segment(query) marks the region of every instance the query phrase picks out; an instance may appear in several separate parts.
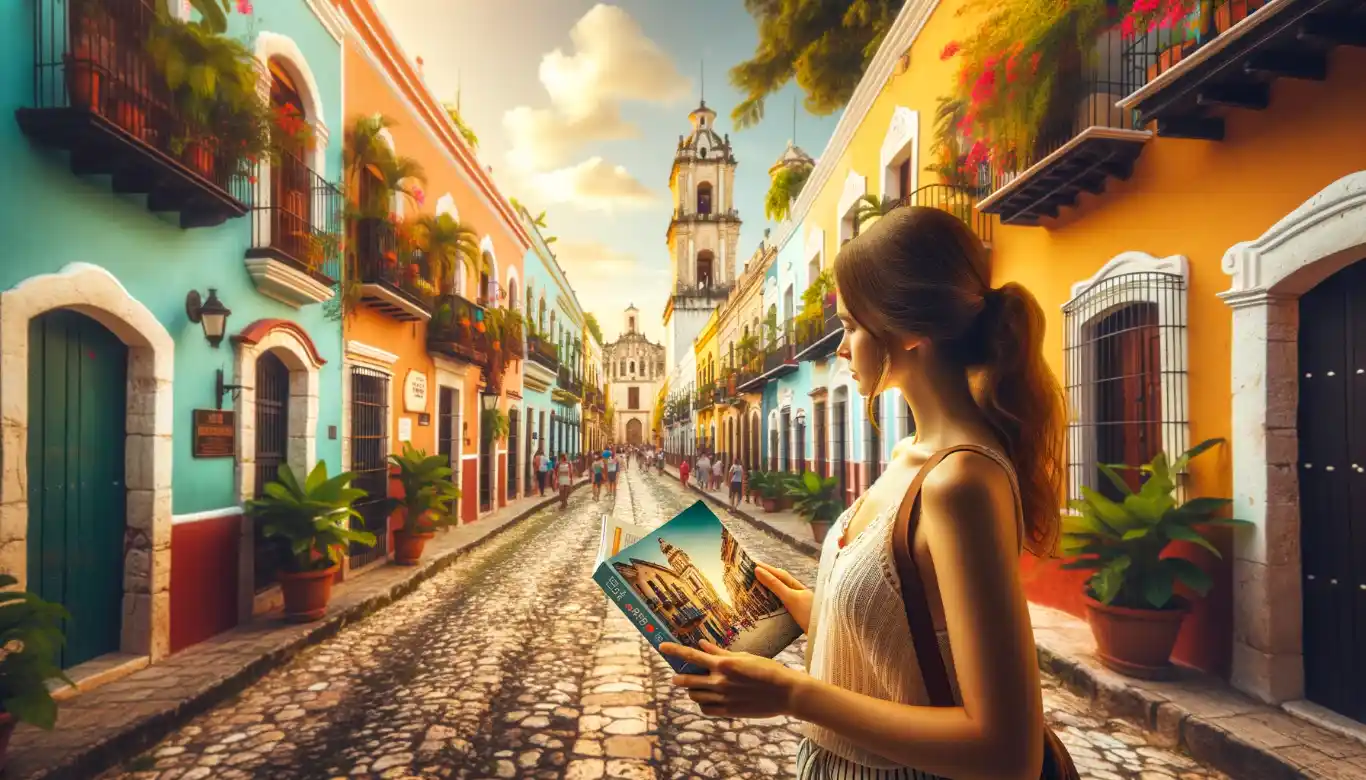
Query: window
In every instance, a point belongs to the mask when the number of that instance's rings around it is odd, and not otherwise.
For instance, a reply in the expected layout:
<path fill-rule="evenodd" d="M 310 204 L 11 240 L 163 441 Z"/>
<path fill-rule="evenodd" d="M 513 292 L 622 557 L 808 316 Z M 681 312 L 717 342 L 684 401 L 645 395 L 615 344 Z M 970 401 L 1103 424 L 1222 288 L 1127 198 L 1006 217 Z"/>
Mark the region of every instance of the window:
<path fill-rule="evenodd" d="M 628 409 L 632 410 L 636 410 L 640 409 L 640 389 L 637 387 L 630 387 L 628 390 Z"/>
<path fill-rule="evenodd" d="M 376 543 L 372 548 L 354 544 L 349 551 L 351 568 L 357 568 L 386 557 L 388 511 L 383 499 L 387 497 L 389 480 L 389 445 L 388 436 L 390 415 L 388 403 L 390 378 L 389 374 L 354 365 L 351 369 L 351 471 L 356 475 L 352 486 L 367 491 L 367 498 L 356 503 L 356 509 L 360 513 L 362 529 L 375 533 Z"/>
<path fill-rule="evenodd" d="M 699 287 L 710 287 L 713 282 L 713 276 L 714 254 L 709 250 L 703 250 L 697 254 L 695 271 L 697 283 Z"/>
<path fill-rule="evenodd" d="M 697 187 L 697 213 L 703 215 L 708 215 L 712 213 L 712 184 L 704 182 Z"/>
<path fill-rule="evenodd" d="M 896 170 L 896 174 L 897 190 L 894 197 L 905 198 L 911 194 L 911 160 L 908 158 L 899 165 Z"/>
<path fill-rule="evenodd" d="M 630 373 L 634 374 L 636 370 L 635 360 L 631 360 L 629 364 L 629 369 Z"/>
<path fill-rule="evenodd" d="M 1074 416 L 1068 427 L 1069 494 L 1077 498 L 1083 485 L 1115 499 L 1119 492 L 1101 473 L 1096 464 L 1142 465 L 1162 451 L 1172 454 L 1184 451 L 1186 438 L 1185 275 L 1142 270 L 1073 286 L 1086 288 L 1064 306 L 1065 378 L 1068 405 Z M 1141 485 L 1138 472 L 1125 471 L 1120 474 L 1135 491 Z"/>

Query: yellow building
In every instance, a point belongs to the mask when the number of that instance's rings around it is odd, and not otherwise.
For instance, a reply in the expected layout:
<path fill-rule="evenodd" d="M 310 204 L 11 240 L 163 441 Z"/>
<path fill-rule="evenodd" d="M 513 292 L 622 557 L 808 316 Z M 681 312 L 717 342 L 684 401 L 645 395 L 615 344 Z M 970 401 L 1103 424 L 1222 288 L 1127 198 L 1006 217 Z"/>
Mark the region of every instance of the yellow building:
<path fill-rule="evenodd" d="M 764 314 L 764 281 L 776 255 L 776 247 L 766 236 L 745 264 L 734 289 L 717 313 L 718 323 L 717 327 L 722 367 L 718 383 L 722 388 L 722 404 L 717 406 L 718 450 L 727 454 L 727 464 L 738 458 L 748 472 L 759 466 L 761 388 L 750 389 L 747 384 L 756 374 L 753 363 L 756 356 L 762 361 L 760 336 Z"/>
<path fill-rule="evenodd" d="M 1366 207 L 1366 50 L 1339 44 L 1343 29 L 1305 16 L 1315 3 L 1290 0 L 1243 4 L 1253 12 L 1243 20 L 1221 2 L 1197 40 L 1177 41 L 1169 31 L 1127 37 L 1117 29 L 1099 31 L 1092 64 L 1053 100 L 1036 139 L 989 159 L 944 158 L 934 136 L 941 100 L 973 87 L 960 79 L 966 51 L 986 24 L 952 1 L 906 4 L 867 71 L 793 210 L 791 226 L 777 243 L 810 246 L 824 268 L 855 233 L 855 201 L 867 193 L 954 211 L 990 244 L 992 285 L 1019 282 L 1035 293 L 1047 315 L 1046 354 L 1069 397 L 1068 493 L 1098 484 L 1096 462 L 1141 462 L 1162 449 L 1172 455 L 1210 437 L 1230 442 L 1195 461 L 1185 486 L 1188 495 L 1233 496 L 1236 515 L 1256 524 L 1234 538 L 1213 531 L 1224 561 L 1191 549 L 1215 584 L 1186 621 L 1175 655 L 1180 661 L 1229 677 L 1235 686 L 1267 701 L 1307 699 L 1366 720 L 1366 679 L 1352 669 L 1366 654 L 1366 612 L 1343 590 L 1366 582 L 1366 549 L 1351 481 L 1360 471 L 1349 454 L 1366 450 L 1366 428 L 1353 424 L 1357 394 L 1339 386 L 1363 373 L 1352 344 L 1366 343 L 1366 320 L 1352 306 L 1365 295 Z M 1083 572 L 1060 572 L 1050 563 L 1026 572 L 1030 599 L 1081 613 Z M 995 64 L 1015 90 L 1030 90 L 1026 69 L 1011 56 Z M 1001 0 L 996 9 L 1009 12 L 1018 0 Z"/>
<path fill-rule="evenodd" d="M 719 317 L 716 308 L 704 323 L 693 345 L 696 365 L 695 403 L 696 415 L 695 439 L 699 453 L 705 451 L 714 455 L 717 447 L 717 412 L 722 399 L 718 391 L 719 387 L 717 381 L 720 368 L 718 331 Z"/>

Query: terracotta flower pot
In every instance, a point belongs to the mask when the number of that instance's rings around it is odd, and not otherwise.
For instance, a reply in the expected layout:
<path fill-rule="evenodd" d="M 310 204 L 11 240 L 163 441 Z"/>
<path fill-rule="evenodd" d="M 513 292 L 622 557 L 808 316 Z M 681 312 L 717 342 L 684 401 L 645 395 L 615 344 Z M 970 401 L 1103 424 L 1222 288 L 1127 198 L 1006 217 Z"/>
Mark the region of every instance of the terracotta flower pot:
<path fill-rule="evenodd" d="M 120 126 L 139 139 L 145 138 L 147 131 L 146 111 L 142 105 L 130 99 L 121 99 L 116 103 L 115 120 Z"/>
<path fill-rule="evenodd" d="M 0 712 L 0 772 L 4 769 L 7 763 L 9 742 L 17 723 L 13 716 L 6 712 Z"/>
<path fill-rule="evenodd" d="M 1089 620 L 1097 645 L 1097 656 L 1103 665 L 1120 673 L 1142 679 L 1160 679 L 1169 675 L 1172 669 L 1170 657 L 1189 606 L 1184 602 L 1177 602 L 1177 608 L 1164 610 L 1138 609 L 1106 605 L 1088 596 L 1084 598 Z"/>
<path fill-rule="evenodd" d="M 829 531 L 833 524 L 831 521 L 826 521 L 812 520 L 810 523 L 812 529 L 814 541 L 819 544 L 823 543 Z"/>
<path fill-rule="evenodd" d="M 215 151 L 216 143 L 212 140 L 201 141 L 195 140 L 187 143 L 182 153 L 182 159 L 197 172 L 206 178 L 213 179 L 216 165 L 215 160 Z"/>
<path fill-rule="evenodd" d="M 763 497 L 761 500 L 764 511 L 770 513 L 775 512 L 778 510 L 780 503 L 778 499 Z"/>
<path fill-rule="evenodd" d="M 395 535 L 395 563 L 402 565 L 416 565 L 420 560 L 427 542 L 436 536 L 434 532 L 427 532 L 411 534 L 399 530 Z"/>
<path fill-rule="evenodd" d="M 1264 0 L 1230 0 L 1215 8 L 1215 29 L 1220 35 L 1232 26 L 1246 18 L 1264 4 Z"/>
<path fill-rule="evenodd" d="M 335 577 L 340 565 L 334 564 L 325 569 L 303 572 L 294 572 L 282 571 L 278 573 L 284 600 L 285 618 L 293 622 L 309 622 L 320 619 L 325 615 Z"/>
<path fill-rule="evenodd" d="M 108 43 L 103 37 L 84 31 L 74 40 L 72 51 L 67 55 L 65 71 L 69 99 L 71 107 L 99 112 L 103 104 L 103 88 L 101 63 L 108 59 L 104 56 Z"/>

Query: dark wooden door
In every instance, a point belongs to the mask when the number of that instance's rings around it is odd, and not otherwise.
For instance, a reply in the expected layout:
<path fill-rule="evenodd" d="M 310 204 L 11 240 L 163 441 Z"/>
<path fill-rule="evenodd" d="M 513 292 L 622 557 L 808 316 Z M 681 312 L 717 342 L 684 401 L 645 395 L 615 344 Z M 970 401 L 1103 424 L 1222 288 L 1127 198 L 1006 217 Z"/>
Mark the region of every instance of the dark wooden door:
<path fill-rule="evenodd" d="M 827 432 L 826 403 L 819 402 L 814 405 L 814 415 L 815 421 L 814 432 L 815 470 L 820 477 L 828 477 L 829 473 L 827 461 Z"/>
<path fill-rule="evenodd" d="M 507 453 L 507 497 L 514 500 L 517 496 L 520 437 L 519 433 L 520 415 L 519 410 L 514 408 L 509 411 L 509 427 Z"/>
<path fill-rule="evenodd" d="M 852 497 L 849 492 L 846 462 L 847 440 L 846 427 L 847 401 L 836 401 L 833 407 L 832 434 L 832 452 L 831 456 L 832 468 L 839 481 L 839 496 L 847 507 Z"/>
<path fill-rule="evenodd" d="M 1161 355 L 1157 305 L 1153 303 L 1132 303 L 1108 315 L 1095 326 L 1095 353 L 1097 404 L 1097 457 L 1101 464 L 1146 465 L 1161 449 Z M 1109 480 L 1098 474 L 1095 482 L 1103 493 L 1115 499 L 1121 498 Z M 1120 473 L 1133 491 L 1140 487 L 1140 472 L 1127 470 Z"/>
<path fill-rule="evenodd" d="M 93 319 L 62 309 L 31 320 L 29 382 L 27 588 L 45 599 L 63 604 L 72 616 L 65 626 L 67 640 L 59 658 L 63 669 L 119 649 L 123 590 L 123 559 L 126 500 L 124 458 L 126 431 L 127 348 L 119 339 Z"/>
<path fill-rule="evenodd" d="M 1334 275 L 1300 298 L 1298 431 L 1303 593 L 1303 653 L 1307 699 L 1366 723 L 1366 673 L 1361 660 L 1366 657 L 1366 470 L 1366 358 L 1366 263 L 1359 262 Z"/>
<path fill-rule="evenodd" d="M 790 453 L 791 431 L 791 413 L 789 409 L 785 409 L 780 413 L 779 456 L 780 470 L 787 472 L 792 471 L 792 462 Z"/>
<path fill-rule="evenodd" d="M 256 408 L 255 497 L 263 496 L 267 484 L 277 480 L 280 466 L 287 463 L 290 373 L 287 366 L 273 353 L 267 352 L 258 358 L 256 366 Z M 263 523 L 255 523 L 254 528 L 254 588 L 259 592 L 275 584 L 277 571 L 290 555 L 287 541 L 266 537 Z M 294 475 L 301 479 L 307 475 Z"/>

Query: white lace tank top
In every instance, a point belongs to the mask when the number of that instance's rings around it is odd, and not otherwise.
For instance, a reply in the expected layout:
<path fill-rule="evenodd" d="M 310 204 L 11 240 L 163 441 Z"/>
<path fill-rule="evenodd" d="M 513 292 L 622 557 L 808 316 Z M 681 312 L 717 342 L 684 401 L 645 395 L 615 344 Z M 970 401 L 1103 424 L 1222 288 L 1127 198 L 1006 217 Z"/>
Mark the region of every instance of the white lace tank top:
<path fill-rule="evenodd" d="M 901 502 L 895 502 L 869 521 L 864 530 L 841 547 L 838 543 L 851 514 L 859 505 L 857 501 L 833 525 L 823 544 L 814 591 L 807 649 L 807 671 L 816 679 L 854 692 L 907 705 L 930 705 L 910 636 L 892 544 L 892 532 Z M 804 733 L 816 745 L 848 760 L 869 768 L 894 769 L 902 768 L 827 729 L 808 723 Z M 937 638 L 956 702 L 961 702 L 947 631 L 938 631 Z M 1015 478 L 1009 461 L 993 451 L 989 454 Z"/>

